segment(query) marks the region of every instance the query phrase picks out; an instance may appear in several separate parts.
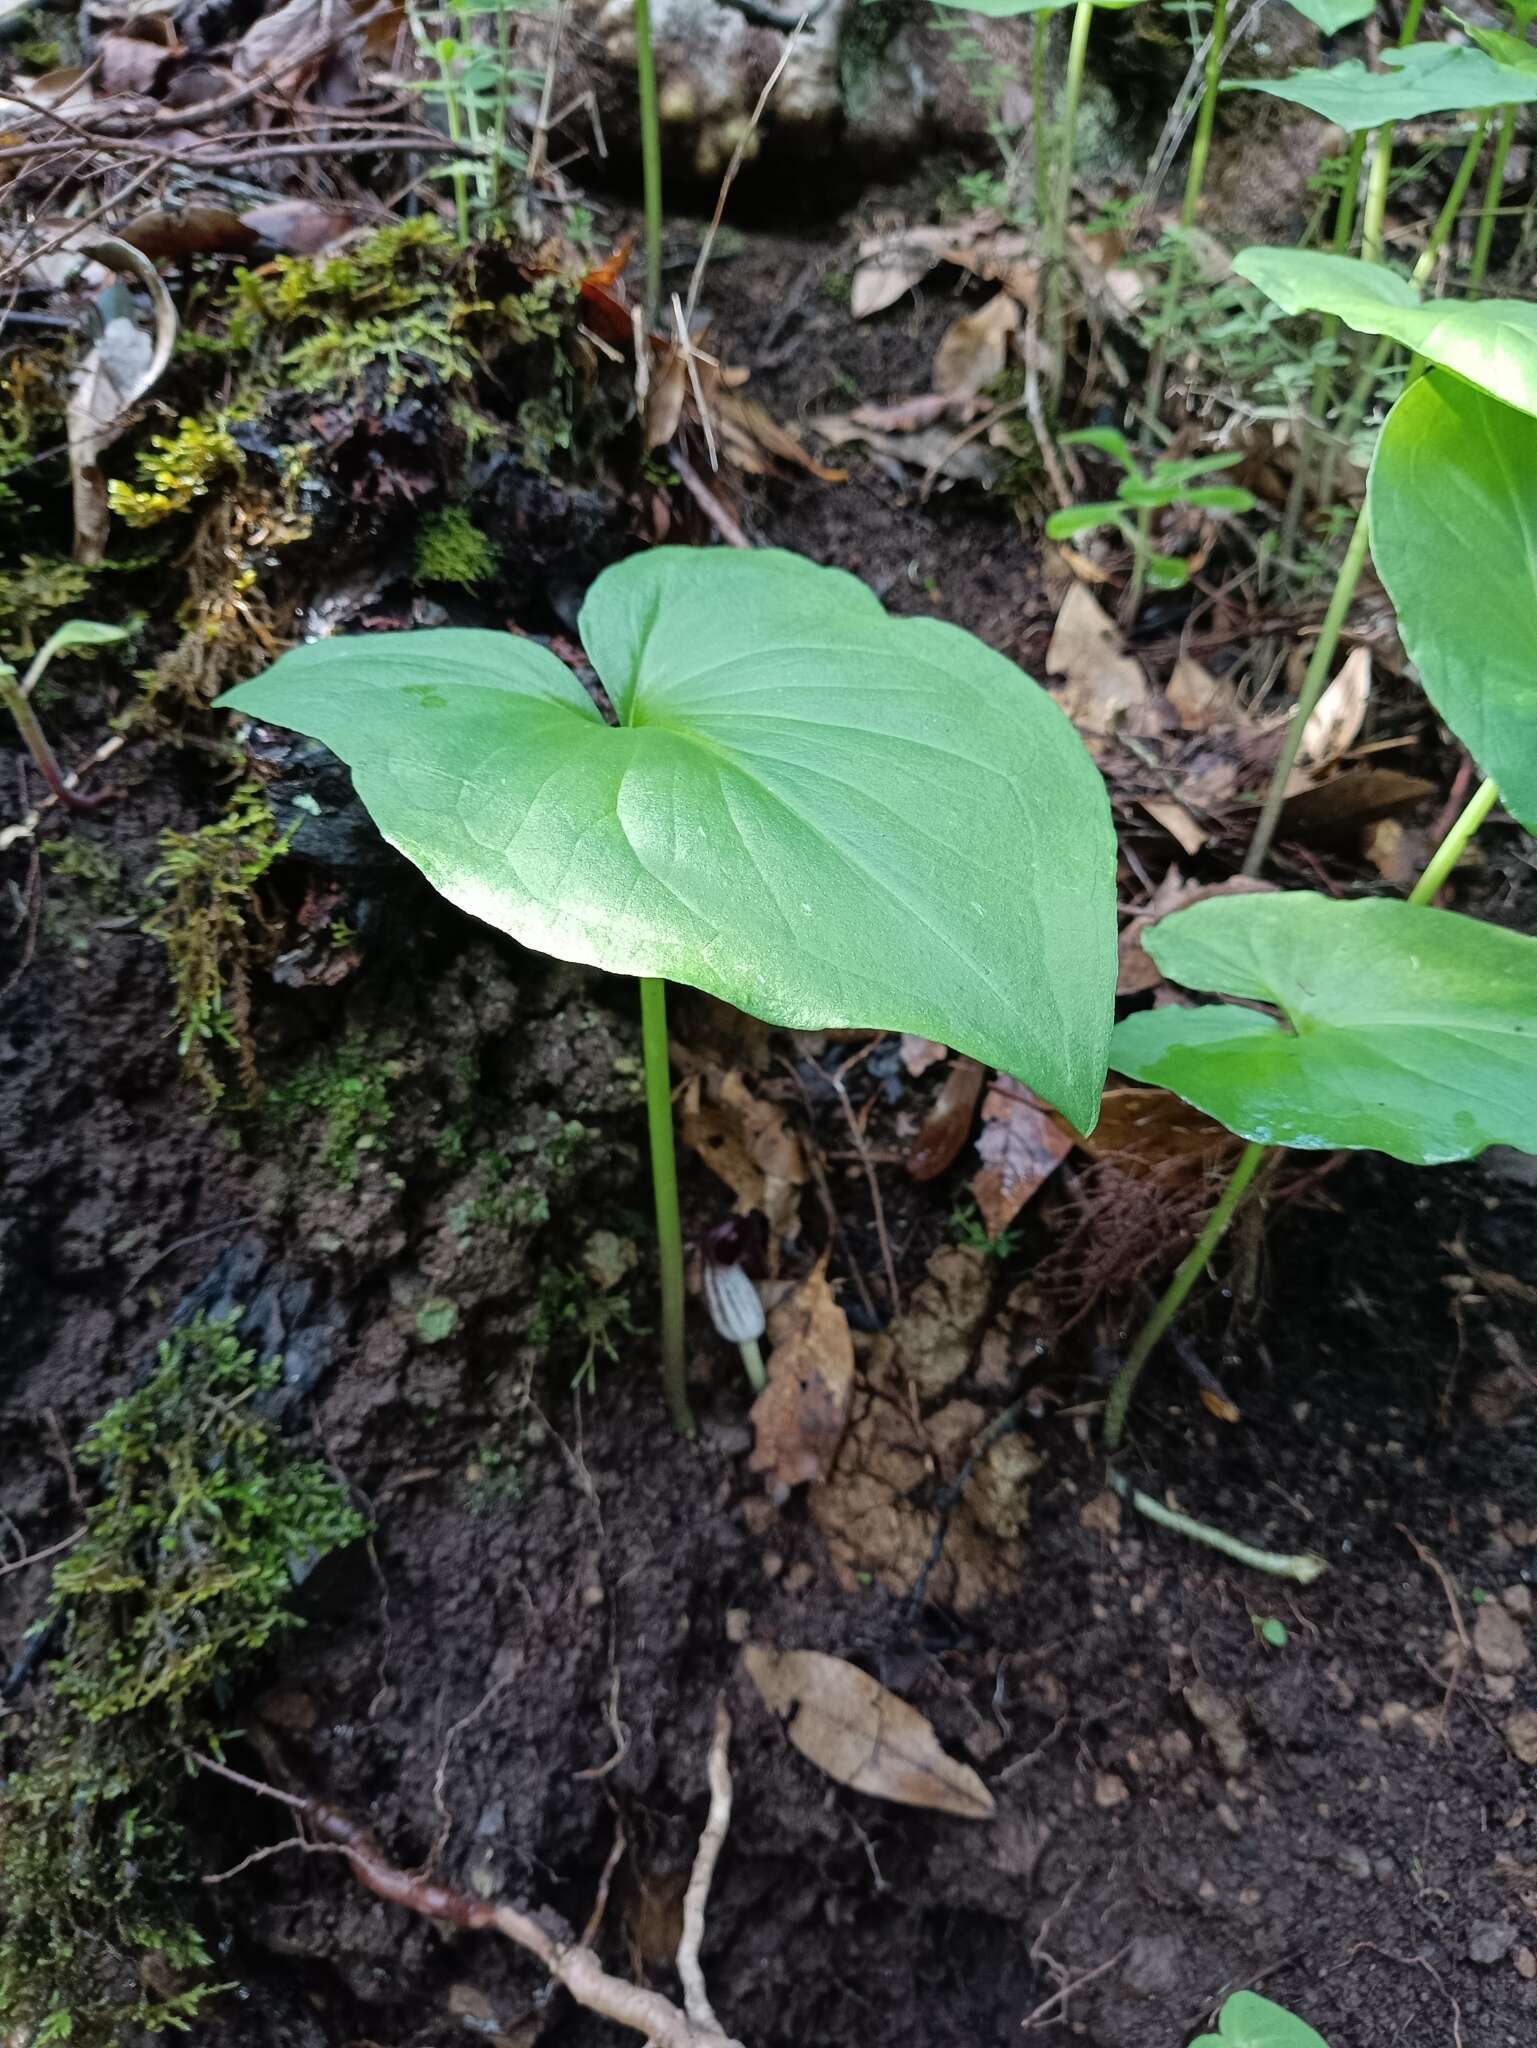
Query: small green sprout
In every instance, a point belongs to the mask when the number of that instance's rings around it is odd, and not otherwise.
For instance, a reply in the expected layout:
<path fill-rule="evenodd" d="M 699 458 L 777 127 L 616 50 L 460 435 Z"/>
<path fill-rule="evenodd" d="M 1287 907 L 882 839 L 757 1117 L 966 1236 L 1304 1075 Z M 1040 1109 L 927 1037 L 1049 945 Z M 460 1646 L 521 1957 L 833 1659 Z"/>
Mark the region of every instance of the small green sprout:
<path fill-rule="evenodd" d="M 1218 2018 L 1218 2033 L 1199 2035 L 1190 2048 L 1328 2048 L 1320 2035 L 1300 2018 L 1252 1991 L 1238 1991 L 1225 2001 Z"/>
<path fill-rule="evenodd" d="M 127 637 L 127 629 L 84 620 L 72 620 L 53 631 L 19 680 L 14 666 L 0 658 L 0 701 L 12 714 L 20 735 L 50 792 L 65 810 L 80 812 L 96 809 L 104 799 L 103 795 L 84 796 L 62 771 L 30 701 L 32 692 L 55 656 L 68 650 L 112 644 Z"/>
<path fill-rule="evenodd" d="M 1279 1650 L 1286 1648 L 1289 1642 L 1289 1632 L 1283 1622 L 1277 1617 L 1252 1614 L 1250 1618 L 1258 1638 L 1268 1647 Z"/>
<path fill-rule="evenodd" d="M 1173 507 L 1241 513 L 1254 509 L 1253 495 L 1239 486 L 1199 484 L 1198 479 L 1228 469 L 1243 458 L 1239 452 L 1184 459 L 1161 458 L 1144 470 L 1122 433 L 1112 428 L 1090 428 L 1062 436 L 1063 444 L 1091 447 L 1117 464 L 1123 471 L 1114 500 L 1064 507 L 1047 518 L 1047 537 L 1060 541 L 1110 525 L 1119 530 L 1133 551 L 1133 567 L 1121 607 L 1122 623 L 1133 622 L 1146 589 L 1174 590 L 1188 583 L 1190 568 L 1182 558 L 1158 552 L 1153 546 L 1154 514 Z"/>

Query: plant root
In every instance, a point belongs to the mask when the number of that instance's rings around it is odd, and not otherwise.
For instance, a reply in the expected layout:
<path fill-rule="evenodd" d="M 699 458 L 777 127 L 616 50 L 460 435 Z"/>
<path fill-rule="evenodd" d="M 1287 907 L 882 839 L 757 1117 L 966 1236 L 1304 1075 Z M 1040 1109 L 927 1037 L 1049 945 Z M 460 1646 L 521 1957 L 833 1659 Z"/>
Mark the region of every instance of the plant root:
<path fill-rule="evenodd" d="M 706 1824 L 700 1839 L 683 1904 L 683 1927 L 676 1953 L 676 1969 L 683 1988 L 687 2019 L 707 2034 L 724 2035 L 709 2000 L 699 1956 L 704 1935 L 708 1899 L 718 1859 L 729 1828 L 734 1794 L 727 1753 L 733 1724 L 723 1700 L 718 1700 L 707 1766 L 710 1801 Z"/>
<path fill-rule="evenodd" d="M 206 1755 L 189 1752 L 189 1761 L 259 1797 L 278 1801 L 309 1822 L 322 1844 L 343 1854 L 358 1882 L 384 1900 L 421 1915 L 471 1931 L 493 1930 L 529 1953 L 580 2006 L 640 2035 L 655 2048 L 744 2048 L 725 2035 L 711 2014 L 708 2023 L 680 2009 L 662 1994 L 609 1974 L 593 1950 L 569 1938 L 552 1915 L 526 1912 L 508 1903 L 471 1898 L 402 1870 L 390 1862 L 372 1830 L 325 1803 L 250 1777 Z M 720 1708 L 710 1757 L 711 1809 L 688 1892 L 684 1936 L 678 1951 L 680 1974 L 692 1928 L 694 1973 L 706 1896 L 730 1813 L 730 1780 L 724 1755 L 731 1724 Z M 276 1847 L 315 1847 L 297 1837 Z M 701 1978 L 697 1994 L 708 2014 Z"/>

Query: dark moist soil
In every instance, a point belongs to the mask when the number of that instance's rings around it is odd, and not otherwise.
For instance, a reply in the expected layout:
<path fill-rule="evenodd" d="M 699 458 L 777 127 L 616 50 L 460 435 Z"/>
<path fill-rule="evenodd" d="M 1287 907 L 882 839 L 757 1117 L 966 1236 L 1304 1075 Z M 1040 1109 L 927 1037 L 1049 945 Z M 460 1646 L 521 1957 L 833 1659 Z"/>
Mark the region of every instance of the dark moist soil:
<path fill-rule="evenodd" d="M 1276 1213 L 1254 1315 L 1212 1293 L 1190 1325 L 1244 1416 L 1220 1426 L 1166 1358 L 1151 1370 L 1136 1417 L 1135 1478 L 1254 1541 L 1322 1553 L 1330 1572 L 1305 1592 L 1239 1568 L 1124 1513 L 1115 1530 L 1087 1420 L 1089 1346 L 1042 1352 L 1028 1313 L 1008 1319 L 1006 1368 L 960 1383 L 990 1414 L 1033 1385 L 1040 1470 L 1013 1590 L 964 1616 L 838 1576 L 799 1496 L 776 1508 L 749 1470 L 745 1397 L 697 1317 L 699 1444 L 669 1433 L 644 1332 L 578 1401 L 545 1357 L 540 1301 L 598 1228 L 647 1242 L 636 1024 L 626 986 L 536 960 L 461 920 L 396 869 L 351 885 L 372 904 L 365 966 L 338 987 L 259 989 L 260 1063 L 272 1084 L 351 1047 L 387 1083 L 388 1123 L 351 1153 L 308 1117 L 200 1116 L 170 1043 L 161 953 L 137 928 L 158 831 L 211 814 L 196 759 L 141 749 L 117 805 L 73 830 L 122 857 L 119 901 L 103 913 L 53 883 L 35 954 L 0 1007 L 0 1505 L 29 1549 L 65 1536 L 73 1522 L 60 1451 L 131 1381 L 178 1306 L 240 1301 L 260 1342 L 289 1356 L 295 1416 L 372 1504 L 376 1543 L 303 1589 L 309 1621 L 229 1717 L 261 1734 L 235 1756 L 372 1821 L 396 1858 L 467 1890 L 540 1902 L 583 1928 L 621 1838 L 597 1941 L 611 1967 L 669 1988 L 682 1891 L 705 1810 L 704 1767 L 717 1695 L 731 1705 L 736 1803 L 703 1953 L 716 2010 L 749 2048 L 943 2048 L 1024 2038 L 1122 2048 L 1180 2048 L 1229 1988 L 1249 1983 L 1309 2014 L 1335 2048 L 1512 2048 L 1537 2036 L 1537 1985 L 1520 1972 L 1537 1939 L 1537 1804 L 1502 1730 L 1534 1697 L 1532 1670 L 1448 1672 L 1447 1637 L 1502 1597 L 1523 1615 L 1537 1574 L 1536 1187 L 1497 1164 L 1429 1173 L 1358 1159 Z M 246 1987 L 196 2029 L 215 2048 L 490 2041 L 592 2048 L 624 2038 L 549 1991 L 506 1944 L 416 1920 L 356 1889 L 335 1860 L 286 1852 L 212 1893 L 222 1971 Z M 752 503 L 757 534 L 860 572 L 895 610 L 938 609 L 1023 657 L 1051 609 L 1009 509 L 954 495 L 922 505 L 865 462 L 843 488 L 777 487 Z M 936 294 L 854 331 L 816 279 L 849 263 L 852 242 L 777 240 L 718 271 L 722 331 L 781 417 L 823 408 L 839 376 L 873 399 L 914 390 L 952 309 Z M 841 1790 L 796 1753 L 739 1671 L 743 1639 L 851 1657 L 923 1711 L 997 1798 L 991 1823 L 940 1818 Z M 187 1812 L 197 1866 L 215 1872 L 285 1832 L 276 1810 L 205 1783 Z M 909 1291 L 947 1230 L 959 1173 L 920 1195 L 886 1168 Z M 466 1206 L 487 1195 L 488 1156 L 516 1159 L 550 1216 L 466 1231 Z M 45 1566 L 0 1576 L 0 1661 L 11 1663 L 46 1595 Z M 877 1265 L 861 1179 L 838 1186 L 856 1256 Z M 719 1185 L 690 1164 L 685 1201 L 696 1234 L 726 1210 Z M 426 1341 L 418 1311 L 443 1298 L 458 1311 L 449 1337 Z M 317 871 L 290 860 L 277 894 L 291 912 Z M 1027 1268 L 997 1274 L 998 1305 Z"/>

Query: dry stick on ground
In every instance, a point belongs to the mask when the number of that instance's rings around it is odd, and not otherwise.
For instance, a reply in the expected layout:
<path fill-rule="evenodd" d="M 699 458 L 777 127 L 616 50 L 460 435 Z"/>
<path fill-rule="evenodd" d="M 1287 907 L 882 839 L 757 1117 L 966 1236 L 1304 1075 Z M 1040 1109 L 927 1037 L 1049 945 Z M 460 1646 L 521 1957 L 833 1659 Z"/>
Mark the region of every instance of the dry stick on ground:
<path fill-rule="evenodd" d="M 877 1039 L 832 1072 L 822 1071 L 839 1100 L 870 1190 L 873 1216 L 888 1290 L 888 1312 L 893 1317 L 902 1314 L 902 1302 L 878 1178 L 866 1138 L 847 1091 L 846 1076 L 872 1051 Z"/>
<path fill-rule="evenodd" d="M 704 512 L 725 542 L 734 548 L 750 549 L 752 544 L 745 531 L 736 519 L 693 468 L 682 450 L 681 435 L 668 450 L 668 459 L 685 488 Z"/>
<path fill-rule="evenodd" d="M 1055 2022 L 1066 2019 L 1067 2003 L 1073 1995 L 1117 1966 L 1130 1952 L 1132 1944 L 1128 1943 L 1117 1952 L 1094 1968 L 1070 1979 L 1034 2009 L 1021 2023 L 1022 2031 L 1031 2031 L 1051 2021 Z M 1060 2006 L 1062 2010 L 1059 2014 L 1055 2009 Z"/>
<path fill-rule="evenodd" d="M 821 1201 L 831 1236 L 838 1246 L 851 1275 L 872 1328 L 879 1328 L 884 1320 L 878 1313 L 863 1271 L 854 1255 L 834 1200 L 815 1135 L 816 1114 L 808 1092 L 796 1065 L 781 1055 L 776 1055 L 779 1064 L 785 1068 L 798 1092 L 806 1118 L 806 1130 L 802 1138 L 808 1166 Z"/>
<path fill-rule="evenodd" d="M 477 1900 L 424 1881 L 391 1865 L 372 1831 L 323 1803 L 254 1779 L 212 1758 L 189 1751 L 189 1761 L 255 1795 L 281 1803 L 308 1820 L 323 1841 L 344 1854 L 357 1881 L 383 1899 L 426 1917 L 472 1931 L 493 1930 L 529 1953 L 582 2007 L 644 2036 L 652 2048 L 743 2048 L 715 2027 L 702 2027 L 661 1994 L 610 1975 L 593 1951 L 552 1931 L 550 1920 L 503 1902 Z M 276 1847 L 295 1847 L 292 1840 Z"/>
<path fill-rule="evenodd" d="M 1397 1528 L 1411 1546 L 1421 1563 L 1433 1571 L 1440 1583 L 1448 1602 L 1462 1655 L 1454 1659 L 1440 1711 L 1440 1719 L 1435 1741 L 1446 1739 L 1451 1708 L 1464 1664 L 1471 1668 L 1474 1661 L 1474 1648 L 1465 1625 L 1455 1583 L 1441 1561 L 1417 1539 L 1406 1525 L 1398 1523 Z"/>

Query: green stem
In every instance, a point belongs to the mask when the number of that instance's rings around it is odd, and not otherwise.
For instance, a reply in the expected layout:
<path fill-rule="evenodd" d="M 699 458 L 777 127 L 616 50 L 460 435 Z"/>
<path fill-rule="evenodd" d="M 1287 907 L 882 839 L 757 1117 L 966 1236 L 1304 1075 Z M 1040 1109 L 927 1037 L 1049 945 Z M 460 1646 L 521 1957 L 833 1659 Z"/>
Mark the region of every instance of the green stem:
<path fill-rule="evenodd" d="M 1455 868 L 1462 855 L 1498 800 L 1498 786 L 1492 778 L 1484 781 L 1449 830 L 1407 899 L 1413 905 L 1432 905 L 1441 888 Z"/>
<path fill-rule="evenodd" d="M 1299 751 L 1303 730 L 1329 679 L 1331 666 L 1366 560 L 1369 535 L 1368 513 L 1364 503 L 1357 519 L 1274 771 L 1241 872 L 1250 877 L 1258 875 L 1264 864 L 1284 803 L 1287 785 Z"/>
<path fill-rule="evenodd" d="M 1151 549 L 1152 507 L 1137 507 L 1135 514 L 1135 524 L 1132 531 L 1133 557 L 1132 573 L 1119 609 L 1120 624 L 1127 629 L 1134 625 L 1145 590 L 1148 560 Z"/>
<path fill-rule="evenodd" d="M 1393 129 L 1390 123 L 1373 131 L 1371 139 L 1371 155 L 1365 204 L 1362 217 L 1361 257 L 1367 262 L 1380 263 L 1383 259 L 1383 241 L 1391 168 Z"/>
<path fill-rule="evenodd" d="M 1302 423 L 1295 467 L 1280 530 L 1277 553 L 1283 564 L 1293 559 L 1319 434 L 1319 426 L 1333 402 L 1333 368 L 1327 359 L 1315 365 L 1307 414 Z M 1349 255 L 1368 131 L 1358 130 L 1351 137 L 1329 250 L 1332 254 Z M 1328 315 L 1321 325 L 1321 339 L 1329 351 L 1339 331 L 1338 316 Z M 1320 489 L 1318 503 L 1326 502 Z"/>
<path fill-rule="evenodd" d="M 758 1339 L 748 1339 L 738 1346 L 746 1375 L 755 1394 L 764 1392 L 767 1385 L 767 1377 Z"/>
<path fill-rule="evenodd" d="M 1187 234 L 1195 224 L 1211 149 L 1227 33 L 1228 0 L 1215 0 L 1204 70 L 1203 88 L 1180 213 L 1179 232 L 1163 295 L 1161 334 L 1148 374 L 1147 395 L 1155 416 L 1162 413 L 1168 352 L 1167 335 L 1183 292 L 1188 262 Z"/>
<path fill-rule="evenodd" d="M 1476 297 L 1481 289 L 1488 265 L 1504 185 L 1507 162 L 1515 134 L 1518 109 L 1512 105 L 1503 111 L 1497 134 L 1469 272 L 1469 292 Z"/>
<path fill-rule="evenodd" d="M 1138 1333 L 1107 1398 L 1103 1436 L 1105 1447 L 1111 1455 L 1119 1448 L 1134 1388 L 1148 1357 L 1177 1314 L 1196 1281 L 1204 1271 L 1270 1148 L 1251 1141 L 1246 1145 L 1223 1192 L 1200 1235 Z"/>
<path fill-rule="evenodd" d="M 648 325 L 655 326 L 661 299 L 662 185 L 660 128 L 649 0 L 633 0 L 637 59 L 637 82 L 641 136 L 646 267 L 645 312 Z"/>
<path fill-rule="evenodd" d="M 1055 15 L 1042 11 L 1034 16 L 1032 31 L 1031 87 L 1032 113 L 1032 136 L 1037 224 L 1045 232 L 1050 204 L 1048 142 L 1045 106 L 1045 73 L 1049 42 L 1049 26 Z"/>
<path fill-rule="evenodd" d="M 1425 0 L 1409 0 L 1398 38 L 1398 47 L 1403 48 L 1411 44 L 1416 38 L 1424 7 Z"/>
<path fill-rule="evenodd" d="M 1057 143 L 1058 152 L 1056 189 L 1046 230 L 1050 263 L 1048 276 L 1047 321 L 1050 355 L 1049 373 L 1053 396 L 1059 396 L 1066 365 L 1066 340 L 1063 313 L 1067 235 L 1072 200 L 1075 132 L 1095 0 L 1076 0 Z"/>
<path fill-rule="evenodd" d="M 70 787 L 29 700 L 9 664 L 0 662 L 0 705 L 10 711 L 20 734 L 43 780 L 63 809 L 79 812 L 88 812 L 98 808 L 102 800 L 100 796 L 85 796 Z"/>
<path fill-rule="evenodd" d="M 1418 287 L 1429 280 L 1441 251 L 1446 245 L 1454 229 L 1486 140 L 1492 117 L 1492 110 L 1486 109 L 1479 115 L 1466 146 L 1455 177 L 1428 241 L 1411 274 L 1411 281 Z"/>
<path fill-rule="evenodd" d="M 443 86 L 446 123 L 449 139 L 458 151 L 462 146 L 463 136 L 457 79 L 450 64 L 440 59 L 439 66 Z M 450 175 L 454 195 L 457 231 L 460 247 L 467 247 L 470 241 L 470 227 L 467 180 L 465 172 L 456 166 Z"/>
<path fill-rule="evenodd" d="M 1284 1554 L 1259 1549 L 1163 1504 L 1131 1485 L 1122 1474 L 1112 1471 L 1108 1476 L 1110 1486 L 1138 1512 L 1161 1527 L 1193 1539 L 1246 1566 L 1305 1585 L 1315 1582 L 1328 1569 L 1326 1561 L 1312 1553 Z"/>
<path fill-rule="evenodd" d="M 640 982 L 644 1069 L 661 1283 L 661 1340 L 664 1387 L 674 1424 L 683 1435 L 693 1435 L 694 1425 L 687 1394 L 684 1337 L 684 1282 L 683 1249 L 674 1142 L 666 1009 L 666 983 L 661 978 L 641 977 Z"/>

